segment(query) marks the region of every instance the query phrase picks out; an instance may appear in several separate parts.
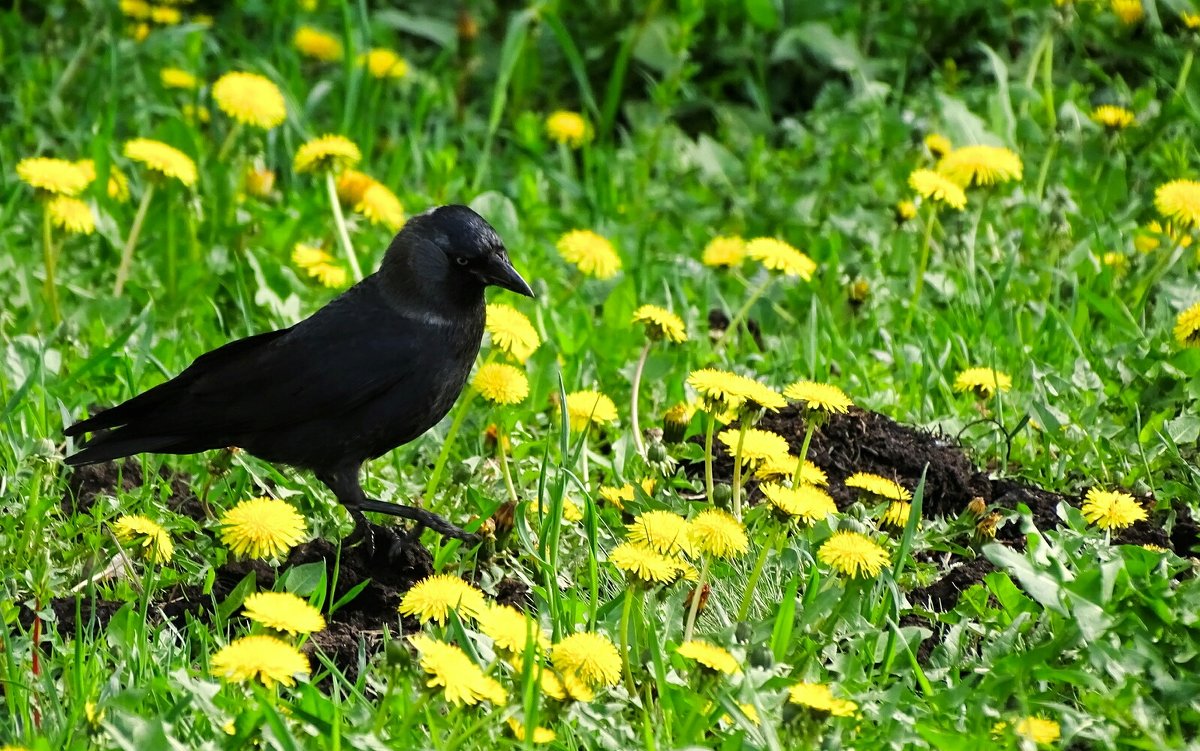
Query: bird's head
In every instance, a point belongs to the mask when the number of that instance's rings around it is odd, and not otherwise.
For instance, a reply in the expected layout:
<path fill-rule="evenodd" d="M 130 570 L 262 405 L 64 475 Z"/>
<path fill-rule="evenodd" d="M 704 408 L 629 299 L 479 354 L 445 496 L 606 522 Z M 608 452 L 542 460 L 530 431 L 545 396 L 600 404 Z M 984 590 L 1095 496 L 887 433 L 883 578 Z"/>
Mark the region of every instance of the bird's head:
<path fill-rule="evenodd" d="M 533 291 L 511 264 L 506 248 L 491 225 L 475 211 L 464 205 L 447 205 L 434 208 L 411 218 L 396 237 L 385 258 L 385 268 L 400 256 L 404 256 L 405 265 L 424 282 L 429 283 L 439 279 L 457 288 L 466 290 L 494 285 L 533 298 Z"/>

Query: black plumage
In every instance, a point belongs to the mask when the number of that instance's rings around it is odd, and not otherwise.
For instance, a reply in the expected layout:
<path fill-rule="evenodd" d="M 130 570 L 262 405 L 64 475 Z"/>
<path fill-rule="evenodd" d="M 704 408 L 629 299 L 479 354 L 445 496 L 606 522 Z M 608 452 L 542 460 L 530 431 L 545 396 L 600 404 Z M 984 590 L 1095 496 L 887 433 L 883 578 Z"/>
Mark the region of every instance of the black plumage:
<path fill-rule="evenodd" d="M 66 462 L 71 465 L 94 463 L 145 452 L 184 454 L 235 446 L 267 461 L 312 470 L 364 528 L 363 509 L 410 518 L 443 534 L 465 537 L 461 529 L 426 511 L 366 498 L 359 480 L 360 465 L 422 435 L 445 416 L 463 388 L 480 347 L 485 321 L 485 287 L 492 284 L 532 297 L 529 286 L 512 267 L 503 244 L 490 224 L 468 207 L 451 204 L 414 216 L 391 242 L 380 269 L 301 322 L 290 327 L 237 340 L 201 356 L 176 377 L 66 429 L 68 437 L 104 430 Z"/>

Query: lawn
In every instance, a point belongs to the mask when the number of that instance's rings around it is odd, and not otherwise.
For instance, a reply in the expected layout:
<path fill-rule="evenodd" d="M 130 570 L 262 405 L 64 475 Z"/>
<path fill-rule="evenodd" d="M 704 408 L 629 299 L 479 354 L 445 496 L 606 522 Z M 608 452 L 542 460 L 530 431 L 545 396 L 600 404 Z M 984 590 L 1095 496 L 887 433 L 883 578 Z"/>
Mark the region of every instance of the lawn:
<path fill-rule="evenodd" d="M 0 638 L 0 749 L 794 749 L 1179 749 L 1200 747 L 1200 470 L 1200 292 L 1199 9 L 1186 0 L 823 1 L 474 2 L 52 0 L 0 9 L 0 347 Z M 458 403 L 435 429 L 366 466 L 369 497 L 422 506 L 478 534 L 464 543 L 372 513 L 376 545 L 351 544 L 352 518 L 311 474 L 262 461 L 235 447 L 188 456 L 146 455 L 72 469 L 65 427 L 170 378 L 220 344 L 297 323 L 377 268 L 391 239 L 413 215 L 458 202 L 491 222 L 536 298 L 491 289 L 480 359 Z"/>

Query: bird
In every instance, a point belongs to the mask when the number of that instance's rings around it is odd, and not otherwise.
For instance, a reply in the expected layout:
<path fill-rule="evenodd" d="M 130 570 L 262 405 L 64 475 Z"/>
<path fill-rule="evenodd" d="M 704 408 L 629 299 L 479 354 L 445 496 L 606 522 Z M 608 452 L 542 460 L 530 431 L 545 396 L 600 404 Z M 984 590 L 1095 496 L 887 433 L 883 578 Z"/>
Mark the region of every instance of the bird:
<path fill-rule="evenodd" d="M 373 544 L 365 510 L 404 518 L 446 536 L 469 540 L 474 537 L 437 514 L 419 508 L 367 498 L 360 481 L 361 465 L 423 435 L 446 415 L 461 393 L 481 346 L 486 314 L 485 287 L 494 286 L 533 298 L 534 292 L 513 266 L 496 230 L 467 205 L 444 205 L 412 217 L 391 241 L 378 270 L 293 326 L 238 339 L 199 356 L 177 376 L 64 429 L 72 439 L 92 432 L 93 438 L 65 460 L 70 467 L 147 453 L 183 455 L 234 446 L 269 462 L 311 471 L 350 513 L 356 525 L 352 538 Z"/>

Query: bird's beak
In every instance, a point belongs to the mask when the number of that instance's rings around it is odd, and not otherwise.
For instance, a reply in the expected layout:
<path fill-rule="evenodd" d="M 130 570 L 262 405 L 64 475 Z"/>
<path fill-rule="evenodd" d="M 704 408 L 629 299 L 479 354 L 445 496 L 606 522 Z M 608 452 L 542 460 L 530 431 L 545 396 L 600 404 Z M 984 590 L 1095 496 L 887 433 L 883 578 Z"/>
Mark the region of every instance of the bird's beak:
<path fill-rule="evenodd" d="M 534 297 L 534 293 L 528 284 L 513 267 L 506 254 L 501 252 L 492 255 L 488 262 L 484 275 L 484 279 L 487 284 L 498 286 L 530 298 Z"/>

